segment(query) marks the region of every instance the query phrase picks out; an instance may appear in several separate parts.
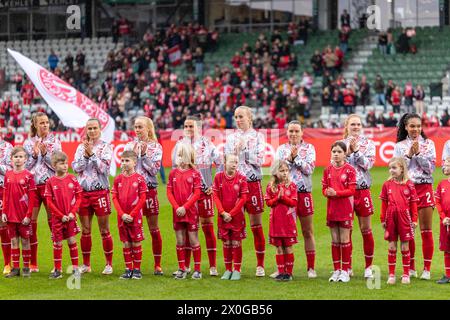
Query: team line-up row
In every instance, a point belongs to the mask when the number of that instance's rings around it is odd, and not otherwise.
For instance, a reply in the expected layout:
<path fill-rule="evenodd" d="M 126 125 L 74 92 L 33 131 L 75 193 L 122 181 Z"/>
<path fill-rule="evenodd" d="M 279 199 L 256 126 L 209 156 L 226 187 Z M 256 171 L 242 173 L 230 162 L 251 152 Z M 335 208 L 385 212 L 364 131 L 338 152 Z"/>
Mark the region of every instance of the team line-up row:
<path fill-rule="evenodd" d="M 277 270 L 272 276 L 277 280 L 292 280 L 294 258 L 292 246 L 297 242 L 297 216 L 300 221 L 305 244 L 308 278 L 315 278 L 315 244 L 312 225 L 313 210 L 311 177 L 315 167 L 315 147 L 302 140 L 302 126 L 296 121 L 289 123 L 287 130 L 289 142 L 280 146 L 271 173 L 271 179 L 264 196 L 261 185 L 265 141 L 263 135 L 252 128 L 251 108 L 240 106 L 235 111 L 236 131 L 227 137 L 224 151 L 225 159 L 221 159 L 213 143 L 201 135 L 201 123 L 193 116 L 184 121 L 184 138 L 178 141 L 173 151 L 173 168 L 168 179 L 167 196 L 173 208 L 173 228 L 176 234 L 176 248 L 179 268 L 174 274 L 174 279 L 185 279 L 190 272 L 190 257 L 194 260 L 193 279 L 201 279 L 201 252 L 198 236 L 199 224 L 205 235 L 211 276 L 218 276 L 216 261 L 216 238 L 213 227 L 214 203 L 219 213 L 217 237 L 222 240 L 225 269 L 222 280 L 239 280 L 241 276 L 242 250 L 241 241 L 246 238 L 244 212 L 248 211 L 257 260 L 256 276 L 265 277 L 264 263 L 266 242 L 262 226 L 264 202 L 270 207 L 269 243 L 275 246 Z M 86 125 L 86 137 L 77 149 L 72 167 L 78 177 L 68 174 L 67 156 L 61 150 L 61 144 L 49 130 L 48 116 L 38 112 L 33 116 L 30 136 L 21 147 L 12 148 L 6 141 L 0 141 L 0 177 L 3 207 L 0 229 L 6 277 L 12 278 L 20 275 L 20 241 L 22 245 L 23 277 L 39 271 L 37 261 L 37 218 L 41 203 L 45 205 L 53 242 L 54 269 L 49 278 L 61 278 L 62 241 L 67 238 L 75 276 L 91 271 L 90 262 L 92 217 L 97 215 L 106 263 L 103 274 L 112 274 L 113 242 L 109 231 L 110 200 L 109 169 L 112 159 L 112 146 L 101 140 L 100 121 L 91 118 Z M 436 205 L 441 218 L 440 247 L 445 256 L 445 274 L 437 283 L 450 283 L 450 198 L 444 196 L 450 180 L 443 180 L 434 193 L 432 187 L 436 158 L 434 144 L 422 132 L 420 116 L 406 113 L 400 121 L 394 157 L 389 163 L 390 179 L 384 183 L 380 197 L 382 201 L 381 221 L 385 230 L 385 238 L 389 243 L 389 284 L 394 284 L 398 240 L 400 239 L 403 266 L 402 283 L 410 283 L 410 276 L 416 276 L 414 230 L 418 224 L 421 230 L 424 265 L 421 279 L 429 280 L 434 246 L 432 230 L 432 213 Z M 331 249 L 334 268 L 330 281 L 348 282 L 352 273 L 351 263 L 353 215 L 357 215 L 363 239 L 366 278 L 373 277 L 372 268 L 374 241 L 371 228 L 371 217 L 374 213 L 370 189 L 372 180 L 370 174 L 375 158 L 375 144 L 362 134 L 361 118 L 351 114 L 346 120 L 343 140 L 332 144 L 330 165 L 323 171 L 322 192 L 327 199 L 327 225 L 330 229 L 332 241 Z M 118 218 L 119 232 L 126 268 L 120 279 L 141 279 L 140 267 L 142 257 L 143 215 L 147 220 L 151 236 L 155 275 L 162 275 L 161 260 L 162 240 L 158 225 L 157 175 L 161 165 L 162 149 L 156 138 L 152 121 L 144 116 L 134 120 L 135 139 L 127 144 L 121 158 L 121 174 L 116 177 L 111 191 Z M 82 232 L 80 241 L 83 264 L 78 268 L 78 249 L 75 237 L 80 231 L 76 218 L 78 213 Z M 443 173 L 450 176 L 450 161 L 443 163 Z M 450 154 L 447 142 L 443 155 L 444 160 Z M 212 178 L 213 163 L 219 168 Z"/>

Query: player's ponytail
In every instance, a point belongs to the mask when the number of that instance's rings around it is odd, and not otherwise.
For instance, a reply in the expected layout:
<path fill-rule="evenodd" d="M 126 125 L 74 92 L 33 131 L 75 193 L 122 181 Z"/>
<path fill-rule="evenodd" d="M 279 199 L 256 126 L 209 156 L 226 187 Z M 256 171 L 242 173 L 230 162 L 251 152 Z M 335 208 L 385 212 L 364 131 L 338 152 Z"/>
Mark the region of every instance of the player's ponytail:
<path fill-rule="evenodd" d="M 401 118 L 398 125 L 397 137 L 397 141 L 395 142 L 399 142 L 404 140 L 408 137 L 408 133 L 406 129 L 409 120 L 415 118 L 419 119 L 421 122 L 421 118 L 418 114 L 412 113 L 405 113 Z M 427 137 L 423 130 L 421 130 L 421 136 L 425 139 L 427 139 Z"/>

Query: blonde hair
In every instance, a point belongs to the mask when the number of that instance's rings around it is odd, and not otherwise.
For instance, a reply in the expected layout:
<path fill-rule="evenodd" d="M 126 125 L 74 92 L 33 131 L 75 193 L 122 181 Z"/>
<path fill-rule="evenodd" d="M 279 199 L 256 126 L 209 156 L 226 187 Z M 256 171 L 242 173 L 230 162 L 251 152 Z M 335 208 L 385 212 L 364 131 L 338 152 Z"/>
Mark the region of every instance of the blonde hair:
<path fill-rule="evenodd" d="M 289 171 L 289 167 L 287 162 L 283 160 L 275 160 L 271 168 L 271 177 L 269 183 L 273 192 L 276 192 L 278 186 L 281 182 L 279 178 L 278 179 L 278 174 L 281 168 L 281 167 L 286 166 Z M 290 184 L 290 178 L 288 174 L 288 180 L 286 184 Z"/>
<path fill-rule="evenodd" d="M 187 116 L 184 122 L 184 123 L 187 121 L 193 121 L 194 123 L 194 135 L 198 135 L 197 134 L 201 135 L 201 131 L 203 127 L 202 127 L 203 125 L 201 119 L 195 116 Z"/>
<path fill-rule="evenodd" d="M 233 153 L 228 153 L 230 154 L 225 154 L 224 157 L 224 171 L 226 171 L 226 166 L 227 160 L 231 157 L 235 157 L 238 161 L 238 155 L 237 155 Z"/>
<path fill-rule="evenodd" d="M 235 113 L 239 110 L 243 110 L 247 115 L 248 118 L 250 122 L 250 127 L 253 127 L 253 114 L 251 108 L 247 106 L 240 106 L 235 109 Z"/>
<path fill-rule="evenodd" d="M 129 150 L 122 152 L 121 158 L 127 158 L 132 159 L 136 162 L 137 162 L 137 158 L 138 158 L 136 153 L 133 151 Z"/>
<path fill-rule="evenodd" d="M 388 165 L 395 163 L 399 164 L 402 169 L 402 173 L 400 181 L 405 184 L 407 180 L 409 180 L 408 169 L 408 167 L 406 161 L 401 157 L 394 157 L 389 160 Z M 388 180 L 392 180 L 394 179 L 391 174 Z"/>
<path fill-rule="evenodd" d="M 51 157 L 51 164 L 54 168 L 58 162 L 64 162 L 68 160 L 66 153 L 59 151 L 57 151 L 53 153 Z"/>
<path fill-rule="evenodd" d="M 24 152 L 27 159 L 28 157 L 28 153 L 26 151 L 24 147 L 20 146 L 17 146 L 13 148 L 11 154 L 11 158 L 15 155 L 20 152 Z"/>
<path fill-rule="evenodd" d="M 148 129 L 148 136 L 149 140 L 153 141 L 157 141 L 156 133 L 155 132 L 155 128 L 152 120 L 149 118 L 145 116 L 139 116 L 135 118 L 134 123 L 136 123 L 136 120 L 140 120 L 144 121 L 145 124 Z"/>
<path fill-rule="evenodd" d="M 350 119 L 353 118 L 358 118 L 362 124 L 362 122 L 361 117 L 359 115 L 355 114 L 350 114 L 346 119 L 344 123 L 344 139 L 346 139 L 349 135 L 348 127 Z"/>
<path fill-rule="evenodd" d="M 177 154 L 176 156 L 180 155 L 182 163 L 187 165 L 191 168 L 195 168 L 195 152 L 192 146 L 191 145 L 186 143 L 182 143 L 177 149 Z M 181 165 L 177 163 L 177 166 Z"/>
<path fill-rule="evenodd" d="M 35 137 L 37 134 L 37 119 L 44 116 L 48 118 L 48 116 L 46 113 L 40 112 L 35 112 L 37 113 L 33 113 L 31 118 L 30 135 L 31 137 Z"/>

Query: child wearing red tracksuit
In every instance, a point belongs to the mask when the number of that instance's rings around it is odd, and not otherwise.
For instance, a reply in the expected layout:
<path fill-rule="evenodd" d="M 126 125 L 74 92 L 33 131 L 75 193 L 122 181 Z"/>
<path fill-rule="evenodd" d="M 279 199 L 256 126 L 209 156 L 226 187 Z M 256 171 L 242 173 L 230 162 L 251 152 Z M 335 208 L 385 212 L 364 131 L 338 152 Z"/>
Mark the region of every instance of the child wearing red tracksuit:
<path fill-rule="evenodd" d="M 177 249 L 177 256 L 179 265 L 179 269 L 174 276 L 177 280 L 186 279 L 187 273 L 185 265 L 185 258 L 186 236 L 188 236 L 191 245 L 195 267 L 192 279 L 198 280 L 202 278 L 201 270 L 200 266 L 201 262 L 201 250 L 198 237 L 199 219 L 199 215 L 196 203 L 200 197 L 201 185 L 201 174 L 195 168 L 195 154 L 194 150 L 190 144 L 181 144 L 177 150 L 176 161 L 177 167 L 170 172 L 167 187 L 167 197 L 173 208 L 173 227 L 176 233 Z"/>
<path fill-rule="evenodd" d="M 140 280 L 142 277 L 141 271 L 142 249 L 141 243 L 144 239 L 143 233 L 142 212 L 146 199 L 147 191 L 147 185 L 143 176 L 134 171 L 137 163 L 137 154 L 133 151 L 124 151 L 121 156 L 121 165 L 122 173 L 114 179 L 114 185 L 112 190 L 113 198 L 113 202 L 118 214 L 118 224 L 120 240 L 123 244 L 123 252 L 126 268 L 124 274 L 121 275 L 120 279 L 129 279 Z"/>
<path fill-rule="evenodd" d="M 410 264 L 410 256 L 409 243 L 414 237 L 414 229 L 417 225 L 418 212 L 417 209 L 417 204 L 419 200 L 414 184 L 409 179 L 407 165 L 404 159 L 399 157 L 394 157 L 389 162 L 389 167 L 390 177 L 383 185 L 380 197 L 382 201 L 381 216 L 381 222 L 385 232 L 384 238 L 389 242 L 389 252 L 388 257 L 389 273 L 388 284 L 395 284 L 395 272 L 398 238 L 400 238 L 403 267 L 402 284 L 410 284 L 410 278 L 409 272 Z"/>
<path fill-rule="evenodd" d="M 445 179 L 439 183 L 435 193 L 436 205 L 438 211 L 440 216 L 440 250 L 444 252 L 444 260 L 445 274 L 441 279 L 436 282 L 439 284 L 443 284 L 450 283 L 450 197 L 445 194 L 450 191 L 450 179 Z M 443 167 L 443 173 L 448 176 L 450 175 L 450 158 L 446 158 L 444 162 Z"/>
<path fill-rule="evenodd" d="M 19 240 L 22 244 L 22 250 L 23 264 L 22 275 L 29 278 L 31 274 L 30 267 L 31 253 L 30 242 L 30 238 L 32 234 L 31 219 L 33 204 L 36 199 L 36 187 L 33 175 L 24 168 L 28 157 L 24 148 L 20 146 L 13 148 L 11 155 L 11 160 L 13 169 L 6 172 L 4 180 L 3 205 L 2 222 L 7 224 L 9 233 L 11 240 L 11 259 L 13 264 L 13 268 L 10 273 L 5 276 L 9 278 L 20 276 L 20 247 Z"/>
<path fill-rule="evenodd" d="M 218 211 L 218 238 L 223 241 L 223 251 L 225 267 L 225 271 L 221 279 L 224 280 L 240 280 L 241 276 L 242 252 L 242 240 L 246 238 L 246 226 L 244 214 L 244 207 L 249 192 L 247 184 L 246 177 L 237 171 L 238 163 L 238 157 L 232 153 L 225 156 L 225 166 L 224 171 L 217 173 L 214 179 L 213 187 L 213 198 Z"/>
<path fill-rule="evenodd" d="M 332 162 L 324 171 L 322 182 L 322 193 L 327 199 L 327 225 L 330 229 L 332 238 L 332 254 L 334 269 L 333 273 L 329 280 L 331 282 L 349 282 L 350 278 L 349 271 L 352 247 L 350 241 L 350 233 L 353 223 L 354 201 L 353 197 L 356 190 L 356 171 L 346 160 L 347 145 L 342 141 L 337 141 L 332 144 L 331 151 Z"/>
<path fill-rule="evenodd" d="M 75 176 L 68 174 L 68 159 L 66 154 L 57 150 L 52 155 L 51 160 L 52 166 L 55 171 L 55 176 L 48 179 L 46 183 L 45 196 L 46 202 L 50 210 L 52 219 L 51 219 L 53 247 L 54 269 L 50 275 L 50 279 L 57 279 L 62 278 L 62 241 L 67 239 L 69 248 L 72 265 L 72 270 L 76 278 L 79 277 L 78 262 L 78 249 L 75 236 L 80 232 L 76 219 L 76 214 L 81 203 L 81 195 L 82 189 Z"/>
<path fill-rule="evenodd" d="M 288 281 L 292 280 L 292 274 L 294 261 L 293 246 L 297 241 L 296 215 L 297 197 L 297 189 L 296 184 L 290 181 L 289 176 L 289 165 L 284 161 L 277 161 L 272 168 L 272 176 L 271 181 L 267 187 L 265 196 L 266 204 L 271 208 L 269 226 L 269 242 L 276 247 L 276 261 L 278 269 L 278 274 L 274 279 L 278 281 Z"/>

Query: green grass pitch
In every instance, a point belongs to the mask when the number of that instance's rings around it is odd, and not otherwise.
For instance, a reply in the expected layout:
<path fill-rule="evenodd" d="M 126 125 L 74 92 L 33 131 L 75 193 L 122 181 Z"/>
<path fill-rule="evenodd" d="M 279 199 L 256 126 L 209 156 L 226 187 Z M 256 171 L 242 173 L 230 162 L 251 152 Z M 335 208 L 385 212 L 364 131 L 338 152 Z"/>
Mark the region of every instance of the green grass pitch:
<path fill-rule="evenodd" d="M 199 231 L 202 247 L 202 262 L 203 280 L 196 281 L 189 278 L 183 281 L 175 281 L 170 274 L 177 268 L 175 237 L 172 227 L 172 212 L 166 196 L 165 185 L 159 184 L 160 217 L 160 225 L 163 241 L 163 250 L 162 265 L 165 275 L 161 277 L 153 276 L 153 258 L 151 250 L 151 238 L 145 221 L 145 239 L 143 246 L 142 280 L 118 280 L 124 269 L 121 243 L 118 236 L 117 217 L 115 210 L 110 219 L 111 232 L 114 240 L 114 274 L 109 276 L 100 275 L 104 265 L 104 259 L 100 237 L 95 217 L 93 223 L 92 273 L 83 275 L 79 289 L 71 289 L 67 285 L 68 274 L 59 280 L 48 280 L 49 273 L 53 266 L 51 241 L 44 210 L 40 211 L 38 232 L 39 246 L 38 258 L 40 273 L 32 274 L 32 278 L 0 279 L 0 299 L 131 299 L 269 299 L 448 299 L 448 286 L 434 283 L 443 275 L 443 254 L 438 249 L 439 235 L 439 217 L 435 209 L 433 222 L 435 251 L 432 267 L 432 281 L 412 279 L 410 286 L 401 285 L 399 280 L 395 286 L 387 286 L 387 243 L 383 238 L 383 231 L 379 221 L 380 203 L 378 198 L 381 187 L 388 173 L 386 168 L 373 168 L 371 172 L 374 180 L 372 191 L 375 208 L 373 219 L 373 230 L 375 241 L 374 265 L 379 266 L 381 273 L 379 288 L 369 289 L 363 277 L 364 261 L 361 236 L 356 218 L 353 235 L 353 267 L 355 275 L 349 283 L 329 283 L 328 279 L 332 270 L 331 249 L 330 250 L 331 237 L 325 222 L 326 212 L 326 200 L 321 194 L 321 179 L 324 168 L 316 168 L 313 178 L 313 194 L 315 211 L 314 222 L 316 245 L 316 270 L 319 278 L 310 280 L 306 277 L 306 261 L 302 236 L 299 236 L 299 242 L 295 247 L 294 281 L 278 283 L 267 276 L 276 269 L 274 246 L 266 245 L 266 278 L 255 278 L 256 259 L 253 244 L 253 236 L 247 222 L 248 236 L 243 242 L 243 257 L 242 280 L 237 282 L 223 281 L 218 277 L 210 277 L 203 232 Z M 418 271 L 423 268 L 420 233 L 416 237 L 416 263 Z M 218 240 L 217 260 L 219 273 L 224 271 L 222 252 L 222 242 Z M 64 242 L 63 253 L 63 269 L 71 263 L 67 246 Z M 266 207 L 264 215 L 264 229 L 267 241 L 269 212 Z M 401 254 L 397 255 L 397 280 L 401 274 Z M 438 168 L 435 173 L 435 186 L 444 176 Z M 269 178 L 266 174 L 263 185 L 264 191 Z M 79 247 L 81 264 L 81 251 Z"/>

